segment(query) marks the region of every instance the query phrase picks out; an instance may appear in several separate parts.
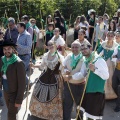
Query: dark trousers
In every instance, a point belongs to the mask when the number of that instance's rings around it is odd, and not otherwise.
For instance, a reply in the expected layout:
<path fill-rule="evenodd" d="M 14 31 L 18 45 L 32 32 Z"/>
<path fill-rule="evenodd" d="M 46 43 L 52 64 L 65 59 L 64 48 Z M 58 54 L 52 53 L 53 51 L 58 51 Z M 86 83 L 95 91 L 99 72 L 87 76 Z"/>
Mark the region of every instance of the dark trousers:
<path fill-rule="evenodd" d="M 118 97 L 117 100 L 116 104 L 118 104 L 116 105 L 120 107 L 120 70 L 116 69 L 115 70 L 113 76 L 112 82 L 112 86 L 114 90 Z"/>
<path fill-rule="evenodd" d="M 35 60 L 35 55 L 34 51 L 36 47 L 37 42 L 36 41 L 33 45 L 32 43 L 31 55 L 32 59 Z"/>
<path fill-rule="evenodd" d="M 12 100 L 9 98 L 9 94 L 8 93 L 4 91 L 4 96 L 7 108 L 8 108 L 8 117 L 7 115 L 8 119 L 6 120 L 17 120 L 17 117 L 18 109 L 19 108 L 15 107 L 15 102 L 12 102 L 15 100 Z M 14 99 L 14 97 L 12 98 Z"/>
<path fill-rule="evenodd" d="M 63 120 L 71 120 L 71 114 L 73 106 L 74 101 L 73 100 L 70 93 L 67 83 L 65 81 L 64 86 L 64 92 L 62 93 L 64 93 L 63 108 Z M 84 87 L 84 84 L 79 85 L 71 84 L 72 83 L 69 84 L 73 95 L 77 106 L 79 105 L 82 95 Z"/>

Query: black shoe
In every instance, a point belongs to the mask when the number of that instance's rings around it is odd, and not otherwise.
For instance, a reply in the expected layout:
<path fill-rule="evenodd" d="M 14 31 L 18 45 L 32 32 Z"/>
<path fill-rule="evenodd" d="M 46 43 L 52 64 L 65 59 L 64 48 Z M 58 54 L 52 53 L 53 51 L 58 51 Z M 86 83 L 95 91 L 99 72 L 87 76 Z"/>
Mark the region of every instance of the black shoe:
<path fill-rule="evenodd" d="M 115 106 L 117 107 L 113 110 L 116 112 L 119 112 L 120 110 L 120 106 Z"/>

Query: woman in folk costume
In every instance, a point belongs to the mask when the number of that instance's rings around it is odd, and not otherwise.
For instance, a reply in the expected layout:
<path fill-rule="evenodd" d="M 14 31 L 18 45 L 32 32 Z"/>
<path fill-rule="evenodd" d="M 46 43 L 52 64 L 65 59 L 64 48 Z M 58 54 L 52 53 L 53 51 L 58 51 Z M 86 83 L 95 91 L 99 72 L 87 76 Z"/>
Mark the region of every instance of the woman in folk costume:
<path fill-rule="evenodd" d="M 75 41 L 77 41 L 81 44 L 85 44 L 90 42 L 85 38 L 86 33 L 84 29 L 80 29 L 78 32 L 78 39 Z"/>
<path fill-rule="evenodd" d="M 115 112 L 119 112 L 120 110 L 120 45 L 118 46 L 114 49 L 114 52 L 112 56 L 112 59 L 115 63 L 115 69 L 112 80 L 112 86 L 114 90 L 117 95 L 116 104 L 116 106 L 114 110 Z"/>
<path fill-rule="evenodd" d="M 108 66 L 109 72 L 110 75 L 108 80 L 107 81 L 105 85 L 105 91 L 106 99 L 113 99 L 117 97 L 112 87 L 112 78 L 114 70 L 114 68 L 115 68 L 113 63 L 111 59 L 112 59 L 112 55 L 114 51 L 115 47 L 119 46 L 118 45 L 114 40 L 114 32 L 112 31 L 108 31 L 107 36 L 107 40 L 103 42 L 102 43 L 100 47 L 98 49 L 98 54 L 103 57 L 105 61 L 106 61 Z"/>
<path fill-rule="evenodd" d="M 64 56 L 65 54 L 65 42 L 61 35 L 60 34 L 60 29 L 59 28 L 55 28 L 54 31 L 54 35 L 52 39 L 50 40 L 54 42 L 55 42 L 58 52 Z"/>
<path fill-rule="evenodd" d="M 48 47 L 49 51 L 48 52 L 44 54 L 42 61 L 40 65 L 35 65 L 31 64 L 32 67 L 35 67 L 44 70 L 44 71 L 39 78 L 39 79 L 36 84 L 34 88 L 33 93 L 31 98 L 30 107 L 31 114 L 35 116 L 43 119 L 52 120 L 63 120 L 63 114 L 62 97 L 63 85 L 63 81 L 60 70 L 61 69 L 63 68 L 60 65 L 60 63 L 62 63 L 64 59 L 64 57 L 58 53 L 57 54 L 56 47 L 53 41 L 49 41 L 48 43 Z"/>
<path fill-rule="evenodd" d="M 117 31 L 115 35 L 115 39 L 118 44 L 120 45 L 120 31 Z"/>

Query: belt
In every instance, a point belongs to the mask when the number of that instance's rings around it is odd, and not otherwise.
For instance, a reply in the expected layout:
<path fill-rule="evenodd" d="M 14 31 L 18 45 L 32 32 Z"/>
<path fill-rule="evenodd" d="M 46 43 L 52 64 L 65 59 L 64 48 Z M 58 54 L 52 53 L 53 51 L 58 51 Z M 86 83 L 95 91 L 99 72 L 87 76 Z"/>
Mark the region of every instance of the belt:
<path fill-rule="evenodd" d="M 69 83 L 75 85 L 80 85 L 85 84 L 85 81 L 84 81 L 80 83 Z"/>
<path fill-rule="evenodd" d="M 81 85 L 85 84 L 85 81 L 84 81 L 80 83 L 70 83 L 69 81 L 69 84 L 77 85 Z M 67 82 L 66 81 L 66 83 L 67 83 Z"/>

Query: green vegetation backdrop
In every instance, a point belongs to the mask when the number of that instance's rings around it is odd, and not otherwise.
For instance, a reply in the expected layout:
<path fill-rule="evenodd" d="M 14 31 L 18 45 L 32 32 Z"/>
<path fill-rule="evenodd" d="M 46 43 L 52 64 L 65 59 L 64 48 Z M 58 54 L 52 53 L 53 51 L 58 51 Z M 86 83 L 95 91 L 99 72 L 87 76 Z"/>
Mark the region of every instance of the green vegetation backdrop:
<path fill-rule="evenodd" d="M 76 17 L 76 16 L 84 14 L 86 17 L 88 9 L 95 9 L 97 15 L 103 15 L 104 13 L 108 13 L 111 18 L 115 13 L 119 7 L 120 3 L 120 0 L 22 0 L 21 5 L 22 9 L 20 13 L 20 0 L 0 0 L 0 17 L 14 17 L 16 20 L 17 23 L 18 19 L 18 15 L 22 15 L 26 14 L 30 16 L 30 18 L 32 17 L 36 18 L 38 27 L 41 27 L 40 20 L 41 22 L 41 18 L 40 11 L 41 9 L 42 19 L 46 20 L 46 16 L 50 14 L 52 15 L 54 14 L 54 10 L 59 9 L 62 14 L 64 17 L 68 25 L 69 21 L 71 22 L 69 23 L 73 23 Z M 6 16 L 5 14 L 5 10 L 7 14 Z M 70 17 L 71 15 L 71 19 L 70 21 Z M 45 26 L 45 21 L 44 24 Z"/>

